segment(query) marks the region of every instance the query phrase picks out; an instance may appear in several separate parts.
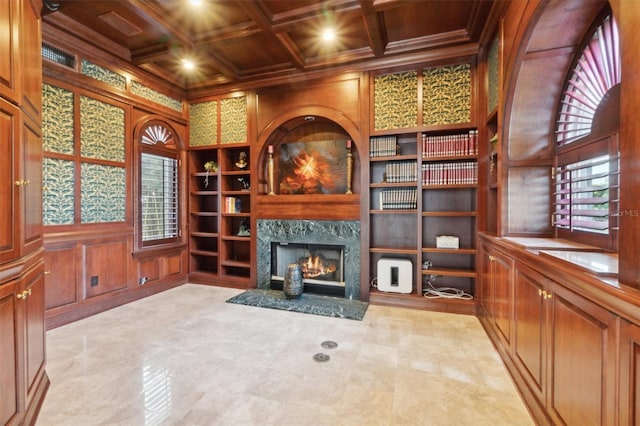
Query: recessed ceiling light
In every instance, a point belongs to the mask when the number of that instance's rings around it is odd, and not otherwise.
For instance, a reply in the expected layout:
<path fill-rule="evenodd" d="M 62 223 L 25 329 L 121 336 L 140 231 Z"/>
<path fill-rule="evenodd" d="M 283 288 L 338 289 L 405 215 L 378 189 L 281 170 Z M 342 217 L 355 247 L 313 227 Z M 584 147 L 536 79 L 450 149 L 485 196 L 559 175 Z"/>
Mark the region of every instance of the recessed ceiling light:
<path fill-rule="evenodd" d="M 331 28 L 325 28 L 323 31 L 322 36 L 323 40 L 327 41 L 331 41 L 334 40 L 335 36 L 335 33 L 333 29 Z"/>
<path fill-rule="evenodd" d="M 192 70 L 195 68 L 195 64 L 190 60 L 186 59 L 182 59 L 182 65 L 185 70 Z"/>
<path fill-rule="evenodd" d="M 190 0 L 190 4 L 197 7 L 202 5 L 202 0 Z"/>

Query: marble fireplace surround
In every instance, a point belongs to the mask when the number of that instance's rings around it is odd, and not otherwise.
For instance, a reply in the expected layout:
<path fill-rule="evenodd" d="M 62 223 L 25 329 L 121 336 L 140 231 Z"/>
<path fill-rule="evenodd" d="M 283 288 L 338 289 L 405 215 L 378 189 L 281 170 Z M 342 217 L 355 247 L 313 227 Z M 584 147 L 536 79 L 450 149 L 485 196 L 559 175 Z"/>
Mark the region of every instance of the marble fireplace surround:
<path fill-rule="evenodd" d="M 344 245 L 344 265 L 345 299 L 360 299 L 360 221 L 301 220 L 257 219 L 257 289 L 270 289 L 271 275 L 271 243 L 275 242 L 327 244 Z"/>

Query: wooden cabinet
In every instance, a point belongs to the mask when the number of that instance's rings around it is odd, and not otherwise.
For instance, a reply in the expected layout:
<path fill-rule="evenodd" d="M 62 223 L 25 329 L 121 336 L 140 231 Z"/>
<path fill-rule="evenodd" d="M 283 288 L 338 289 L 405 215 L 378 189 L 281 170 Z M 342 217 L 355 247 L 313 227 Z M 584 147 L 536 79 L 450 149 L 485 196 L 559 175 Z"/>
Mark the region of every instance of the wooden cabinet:
<path fill-rule="evenodd" d="M 48 385 L 45 369 L 44 291 L 44 264 L 40 262 L 25 273 L 23 277 L 0 285 L 0 344 L 2 349 L 0 353 L 0 387 L 2 391 L 2 398 L 0 402 L 0 423 L 5 424 L 30 424 L 34 422 L 40 402 Z"/>
<path fill-rule="evenodd" d="M 514 290 L 514 324 L 513 359 L 520 375 L 548 417 L 547 421 L 554 424 L 580 425 L 591 424 L 615 424 L 616 411 L 614 397 L 616 378 L 617 328 L 615 315 L 592 302 L 572 292 L 525 265 L 518 265 L 515 275 Z"/>
<path fill-rule="evenodd" d="M 466 313 L 475 313 L 475 303 L 472 299 L 475 292 L 476 226 L 477 151 L 475 147 L 475 131 L 451 125 L 451 130 L 434 132 L 396 133 L 370 137 L 369 183 L 370 263 L 372 280 L 378 276 L 377 263 L 382 258 L 408 259 L 414 267 L 409 295 L 372 290 L 370 296 L 375 301 L 393 300 L 397 303 L 432 309 Z M 445 246 L 439 242 L 442 237 L 454 237 L 455 245 Z"/>
<path fill-rule="evenodd" d="M 250 157 L 249 147 L 240 147 L 236 146 L 190 150 L 189 157 L 189 227 L 190 278 L 197 282 L 243 287 L 249 286 L 253 271 L 251 265 L 253 240 L 251 231 L 252 209 Z M 207 172 L 204 165 L 209 162 L 214 162 L 216 166 L 215 170 Z"/>
<path fill-rule="evenodd" d="M 3 59 L 0 65 L 0 207 L 0 307 L 0 423 L 5 424 L 33 424 L 49 382 L 45 372 L 44 291 L 44 270 L 42 258 L 42 148 L 40 127 L 42 76 L 41 58 L 40 1 L 10 0 L 0 4 L 0 53 Z"/>
<path fill-rule="evenodd" d="M 620 352 L 620 383 L 619 424 L 624 425 L 638 424 L 640 420 L 640 326 L 624 320 L 621 323 Z"/>
<path fill-rule="evenodd" d="M 500 251 L 483 243 L 481 247 L 480 262 L 480 279 L 478 291 L 481 319 L 483 315 L 490 324 L 491 329 L 506 348 L 510 347 L 513 317 L 513 288 L 512 284 L 513 260 Z"/>

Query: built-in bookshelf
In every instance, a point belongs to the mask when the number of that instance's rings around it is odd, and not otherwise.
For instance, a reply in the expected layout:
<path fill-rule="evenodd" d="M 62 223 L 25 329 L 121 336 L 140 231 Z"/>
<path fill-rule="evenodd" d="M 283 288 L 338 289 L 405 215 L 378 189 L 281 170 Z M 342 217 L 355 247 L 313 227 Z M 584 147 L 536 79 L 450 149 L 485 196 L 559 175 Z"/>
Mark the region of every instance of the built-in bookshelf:
<path fill-rule="evenodd" d="M 248 147 L 238 147 L 234 148 L 225 148 L 220 164 L 221 194 L 222 199 L 221 226 L 220 273 L 221 278 L 229 280 L 239 279 L 248 280 L 251 275 L 251 231 L 250 227 L 251 221 L 251 176 L 249 152 Z"/>
<path fill-rule="evenodd" d="M 476 237 L 477 228 L 478 134 L 476 129 L 453 127 L 450 131 L 414 132 L 372 136 L 369 141 L 370 193 L 370 267 L 372 286 L 369 297 L 376 302 L 402 304 L 458 312 L 474 312 Z M 376 288 L 379 259 L 409 260 L 413 266 L 412 291 L 408 294 L 381 291 Z M 439 291 L 446 287 L 449 293 L 458 292 L 458 298 L 432 296 L 427 292 L 432 286 Z M 442 241 L 455 242 L 454 246 L 441 244 Z"/>
<path fill-rule="evenodd" d="M 223 147 L 189 150 L 189 256 L 190 280 L 194 282 L 243 287 L 249 286 L 252 271 L 251 264 L 252 237 L 251 232 L 251 188 L 250 151 L 248 146 Z M 214 166 L 208 172 L 205 167 L 207 163 Z"/>
<path fill-rule="evenodd" d="M 213 276 L 217 276 L 219 259 L 219 188 L 218 171 L 216 167 L 218 163 L 218 150 L 212 149 L 200 149 L 189 151 L 189 187 L 189 262 L 190 274 L 194 280 L 208 280 Z M 207 163 L 213 167 L 208 172 L 205 167 Z"/>

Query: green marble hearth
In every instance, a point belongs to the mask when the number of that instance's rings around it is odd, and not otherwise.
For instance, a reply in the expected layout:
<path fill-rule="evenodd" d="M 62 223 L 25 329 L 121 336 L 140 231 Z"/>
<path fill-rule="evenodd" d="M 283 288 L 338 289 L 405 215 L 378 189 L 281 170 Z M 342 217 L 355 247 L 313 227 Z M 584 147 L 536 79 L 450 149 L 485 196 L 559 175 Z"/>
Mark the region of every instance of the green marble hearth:
<path fill-rule="evenodd" d="M 358 300 L 351 300 L 342 298 L 332 297 L 308 293 L 304 293 L 295 299 L 287 299 L 282 291 L 259 289 L 250 289 L 227 300 L 228 303 L 232 303 L 258 307 L 267 308 L 326 316 L 350 319 L 355 320 L 362 320 L 368 307 L 368 303 Z"/>

